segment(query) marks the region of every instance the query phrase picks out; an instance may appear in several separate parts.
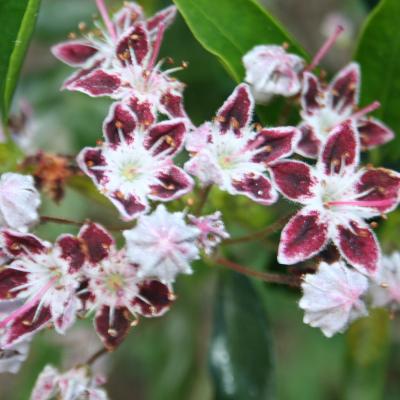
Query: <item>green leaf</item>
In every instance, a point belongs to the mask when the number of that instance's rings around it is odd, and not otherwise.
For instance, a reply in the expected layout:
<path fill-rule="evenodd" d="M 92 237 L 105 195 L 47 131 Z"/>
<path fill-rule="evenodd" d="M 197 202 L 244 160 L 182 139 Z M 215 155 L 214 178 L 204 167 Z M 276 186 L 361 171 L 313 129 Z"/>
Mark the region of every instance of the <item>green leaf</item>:
<path fill-rule="evenodd" d="M 229 272 L 222 275 L 217 292 L 217 299 L 215 307 L 214 328 L 210 349 L 209 361 L 215 388 L 216 400 L 260 400 L 274 398 L 274 371 L 272 358 L 270 330 L 261 298 L 249 279 L 235 273 Z"/>
<path fill-rule="evenodd" d="M 299 46 L 274 18 L 254 0 L 173 0 L 196 38 L 203 46 L 207 50 L 218 57 L 228 71 L 236 81 L 242 81 L 244 74 L 244 69 L 242 65 L 242 56 L 254 46 L 260 44 L 275 44 L 280 45 L 285 42 L 290 45 L 290 51 L 306 56 L 304 52 Z"/>
<path fill-rule="evenodd" d="M 11 140 L 4 143 L 0 143 L 0 174 L 9 171 L 15 171 L 18 164 L 23 158 L 23 154 L 19 147 Z"/>
<path fill-rule="evenodd" d="M 395 141 L 384 147 L 382 152 L 385 156 L 385 160 L 394 161 L 400 157 L 400 96 L 400 32 L 398 25 L 400 13 L 400 0 L 382 0 L 367 19 L 362 30 L 355 55 L 355 59 L 360 63 L 362 71 L 362 81 L 361 104 L 365 105 L 377 100 L 381 102 L 381 106 L 375 113 L 376 117 L 380 119 L 391 127 L 397 134 Z"/>
<path fill-rule="evenodd" d="M 34 29 L 40 3 L 40 0 L 2 0 L 0 3 L 0 24 L 2 33 L 2 37 L 0 41 L 0 105 L 3 121 L 7 121 L 13 95 L 27 48 Z"/>

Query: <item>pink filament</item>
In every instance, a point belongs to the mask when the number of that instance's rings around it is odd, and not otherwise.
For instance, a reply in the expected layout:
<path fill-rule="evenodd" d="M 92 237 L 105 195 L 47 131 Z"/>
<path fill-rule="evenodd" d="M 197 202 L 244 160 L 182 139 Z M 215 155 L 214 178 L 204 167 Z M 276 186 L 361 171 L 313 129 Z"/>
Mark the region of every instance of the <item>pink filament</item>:
<path fill-rule="evenodd" d="M 375 110 L 381 106 L 380 102 L 376 101 L 374 101 L 374 102 L 363 108 L 358 111 L 349 117 L 349 118 L 354 119 L 358 119 L 371 112 Z"/>
<path fill-rule="evenodd" d="M 117 37 L 114 25 L 109 16 L 108 11 L 104 2 L 104 0 L 96 0 L 96 4 L 99 11 L 105 24 L 108 31 L 111 37 L 114 41 L 118 38 Z"/>
<path fill-rule="evenodd" d="M 148 69 L 151 70 L 154 66 L 158 57 L 165 30 L 165 24 L 161 23 L 158 30 L 156 40 L 154 44 L 152 55 L 151 59 L 148 66 Z"/>
<path fill-rule="evenodd" d="M 305 70 L 310 71 L 314 69 L 320 62 L 323 57 L 327 54 L 336 41 L 339 35 L 343 32 L 344 28 L 340 25 L 338 25 L 333 33 L 325 42 L 319 50 L 314 57 L 312 61 L 309 65 Z"/>
<path fill-rule="evenodd" d="M 333 201 L 326 203 L 329 206 L 351 206 L 372 207 L 385 207 L 393 205 L 397 200 L 394 198 L 389 198 L 391 199 L 377 200 L 369 200 L 365 201 L 361 200 L 347 201 Z"/>
<path fill-rule="evenodd" d="M 16 319 L 28 311 L 35 306 L 38 301 L 40 301 L 41 297 L 48 291 L 57 279 L 57 277 L 53 277 L 36 295 L 22 306 L 18 308 L 7 317 L 0 322 L 0 329 L 4 328 L 9 322 L 14 320 Z"/>

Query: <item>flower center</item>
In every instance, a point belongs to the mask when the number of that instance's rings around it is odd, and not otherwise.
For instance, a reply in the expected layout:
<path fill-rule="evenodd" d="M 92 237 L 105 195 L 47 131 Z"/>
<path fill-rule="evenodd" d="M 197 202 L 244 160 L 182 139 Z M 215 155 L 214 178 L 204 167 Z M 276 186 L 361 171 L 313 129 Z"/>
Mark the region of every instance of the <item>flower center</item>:
<path fill-rule="evenodd" d="M 106 277 L 105 284 L 107 288 L 110 292 L 117 292 L 123 289 L 123 288 L 125 284 L 125 280 L 123 276 L 121 274 L 117 273 L 111 273 Z"/>
<path fill-rule="evenodd" d="M 132 182 L 136 179 L 139 174 L 138 169 L 136 166 L 131 163 L 126 163 L 121 169 L 121 176 L 125 179 L 130 182 Z"/>

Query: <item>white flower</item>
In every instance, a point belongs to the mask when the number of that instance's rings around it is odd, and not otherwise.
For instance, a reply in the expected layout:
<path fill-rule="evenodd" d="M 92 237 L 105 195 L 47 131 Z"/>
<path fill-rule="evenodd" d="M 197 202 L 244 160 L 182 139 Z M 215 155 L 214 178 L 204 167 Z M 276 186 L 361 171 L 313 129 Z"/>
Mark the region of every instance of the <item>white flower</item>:
<path fill-rule="evenodd" d="M 200 234 L 200 230 L 185 223 L 183 212 L 169 213 L 163 205 L 159 205 L 152 214 L 140 216 L 136 227 L 123 233 L 127 243 L 127 253 L 131 262 L 139 265 L 138 275 L 142 277 L 154 277 L 159 279 L 165 283 L 172 283 L 175 279 L 176 275 L 180 273 L 184 273 L 188 274 L 192 273 L 190 262 L 198 258 L 199 253 L 196 242 Z"/>
<path fill-rule="evenodd" d="M 332 264 L 328 264 L 324 262 L 320 263 L 318 270 L 315 274 L 307 274 L 302 285 L 303 295 L 298 305 L 305 311 L 303 322 L 313 327 L 317 327 L 321 329 L 325 336 L 330 337 L 339 332 L 343 332 L 350 322 L 367 314 L 365 303 L 361 300 L 361 296 L 365 293 L 368 287 L 368 282 L 367 278 L 358 272 L 347 267 L 342 260 Z"/>
<path fill-rule="evenodd" d="M 0 225 L 23 231 L 26 231 L 29 226 L 35 223 L 38 219 L 38 214 L 37 210 L 41 202 L 40 200 L 40 196 L 34 185 L 34 181 L 32 176 L 23 175 L 15 173 L 3 173 L 0 178 Z"/>

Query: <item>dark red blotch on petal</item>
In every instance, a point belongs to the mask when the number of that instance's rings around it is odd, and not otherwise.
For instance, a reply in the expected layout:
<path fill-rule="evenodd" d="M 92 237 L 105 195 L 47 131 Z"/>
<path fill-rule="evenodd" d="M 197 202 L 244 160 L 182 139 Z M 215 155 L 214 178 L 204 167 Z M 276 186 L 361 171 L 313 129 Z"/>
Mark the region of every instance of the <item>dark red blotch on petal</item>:
<path fill-rule="evenodd" d="M 93 167 L 100 166 L 106 166 L 106 161 L 102 153 L 102 150 L 98 148 L 86 148 L 82 150 L 79 156 L 82 162 L 86 166 L 84 167 L 87 171 L 88 175 L 95 179 L 96 183 L 100 183 L 100 182 L 104 176 L 104 172 L 100 170 L 92 169 Z"/>
<path fill-rule="evenodd" d="M 142 101 L 135 97 L 131 96 L 128 101 L 128 105 L 135 115 L 139 124 L 145 127 L 151 126 L 156 120 L 156 116 L 154 110 L 154 106 L 150 102 L 146 101 Z"/>
<path fill-rule="evenodd" d="M 118 42 L 116 48 L 116 52 L 118 57 L 123 64 L 123 65 L 136 63 L 141 64 L 149 52 L 149 39 L 148 34 L 146 29 L 141 22 L 133 26 Z M 134 55 L 136 60 L 132 60 L 131 56 L 131 51 Z"/>
<path fill-rule="evenodd" d="M 247 174 L 239 180 L 234 180 L 232 183 L 233 187 L 239 192 L 249 197 L 253 200 L 261 204 L 268 205 L 274 203 L 277 199 L 277 194 L 268 178 L 261 175 Z"/>
<path fill-rule="evenodd" d="M 303 87 L 301 101 L 303 110 L 309 115 L 312 115 L 314 111 L 320 108 L 320 105 L 318 101 L 318 98 L 320 94 L 320 89 L 318 80 L 316 76 L 308 72 L 304 72 Z"/>
<path fill-rule="evenodd" d="M 170 6 L 165 8 L 157 13 L 152 17 L 147 20 L 147 28 L 150 32 L 156 29 L 159 29 L 161 24 L 163 24 L 165 28 L 169 26 L 173 22 L 176 15 L 176 7 L 174 6 Z"/>
<path fill-rule="evenodd" d="M 57 240 L 56 245 L 60 247 L 61 253 L 61 257 L 67 261 L 69 265 L 69 272 L 76 272 L 83 266 L 85 259 L 85 255 L 83 251 L 81 241 L 77 238 L 71 235 L 64 235 Z"/>
<path fill-rule="evenodd" d="M 165 112 L 170 118 L 181 117 L 186 117 L 186 115 L 183 104 L 183 96 L 169 92 L 169 93 L 164 94 L 161 98 L 160 102 L 163 107 Z"/>
<path fill-rule="evenodd" d="M 35 236 L 31 234 L 25 234 L 11 231 L 7 230 L 3 230 L 2 234 L 4 241 L 4 249 L 5 253 L 12 257 L 18 257 L 16 256 L 26 255 L 30 253 L 38 254 L 44 252 L 47 248 L 44 243 Z"/>
<path fill-rule="evenodd" d="M 15 298 L 21 290 L 10 290 L 27 283 L 27 273 L 22 271 L 14 270 L 14 269 L 6 267 L 0 271 L 0 300 L 10 300 Z"/>
<path fill-rule="evenodd" d="M 147 210 L 148 206 L 144 203 L 137 197 L 134 195 L 123 195 L 117 191 L 111 195 L 111 197 L 119 209 L 122 205 L 122 211 L 120 208 L 120 212 L 124 214 L 125 217 L 130 220 L 139 214 L 143 213 Z"/>
<path fill-rule="evenodd" d="M 79 234 L 79 237 L 82 241 L 89 260 L 92 263 L 97 263 L 107 257 L 110 251 L 110 247 L 114 245 L 114 241 L 112 237 L 104 228 L 97 224 L 93 223 L 89 223 L 82 228 Z"/>
<path fill-rule="evenodd" d="M 121 135 L 127 143 L 133 142 L 134 136 L 134 131 L 136 127 L 136 118 L 128 108 L 122 103 L 115 103 L 110 109 L 109 114 L 105 120 L 103 126 L 103 132 L 108 141 L 113 144 L 119 144 L 121 141 Z"/>
<path fill-rule="evenodd" d="M 176 166 L 172 166 L 169 170 L 165 172 L 161 172 L 158 176 L 158 178 L 161 182 L 161 184 L 151 186 L 151 198 L 161 200 L 171 200 L 181 196 L 191 191 L 193 187 L 193 180 L 182 170 Z"/>
<path fill-rule="evenodd" d="M 299 127 L 302 136 L 297 146 L 297 152 L 303 156 L 313 158 L 317 158 L 321 147 L 321 142 L 316 136 L 313 129 L 310 125 L 304 124 Z"/>
<path fill-rule="evenodd" d="M 360 136 L 361 145 L 363 150 L 371 149 L 384 144 L 390 141 L 395 137 L 394 132 L 385 125 L 379 121 L 371 118 L 372 119 L 362 119 L 357 121 L 357 128 L 359 132 Z"/>
<path fill-rule="evenodd" d="M 84 63 L 97 52 L 97 49 L 81 41 L 71 41 L 67 42 L 61 43 L 52 48 L 53 55 L 62 61 L 72 66 L 79 66 Z"/>
<path fill-rule="evenodd" d="M 137 297 L 133 303 L 134 306 L 138 306 L 140 309 L 140 314 L 147 317 L 158 316 L 162 314 L 168 310 L 174 298 L 173 293 L 169 290 L 168 286 L 156 280 L 152 280 L 150 281 L 146 281 L 141 284 L 139 288 L 140 297 L 148 301 L 147 302 Z"/>
<path fill-rule="evenodd" d="M 112 74 L 100 69 L 97 69 L 86 75 L 78 79 L 71 82 L 67 85 L 67 89 L 80 91 L 94 97 L 112 95 L 120 89 L 121 84 L 121 80 L 117 74 Z"/>

